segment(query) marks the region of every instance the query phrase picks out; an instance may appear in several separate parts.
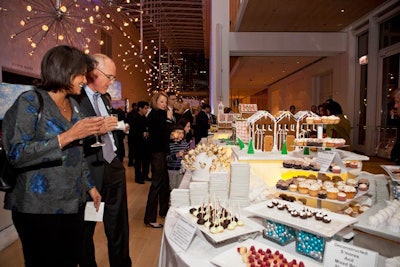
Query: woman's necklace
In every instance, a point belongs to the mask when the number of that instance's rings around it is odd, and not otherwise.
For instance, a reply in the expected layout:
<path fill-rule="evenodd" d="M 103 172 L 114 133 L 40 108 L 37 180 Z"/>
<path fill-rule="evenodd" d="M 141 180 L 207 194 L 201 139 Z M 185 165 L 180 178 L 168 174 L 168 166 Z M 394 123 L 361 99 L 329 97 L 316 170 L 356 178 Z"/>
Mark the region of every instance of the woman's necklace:
<path fill-rule="evenodd" d="M 67 110 L 67 101 L 68 103 L 67 99 L 64 99 L 63 104 L 63 106 L 62 107 L 58 106 L 59 108 L 60 109 L 64 112 L 68 111 Z"/>

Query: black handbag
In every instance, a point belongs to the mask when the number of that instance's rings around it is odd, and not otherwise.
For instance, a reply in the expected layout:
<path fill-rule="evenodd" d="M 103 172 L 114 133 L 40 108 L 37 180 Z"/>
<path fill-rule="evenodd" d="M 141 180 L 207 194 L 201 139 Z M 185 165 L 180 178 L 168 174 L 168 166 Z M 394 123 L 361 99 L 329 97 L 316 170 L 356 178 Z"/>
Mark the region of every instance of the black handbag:
<path fill-rule="evenodd" d="M 6 152 L 4 148 L 0 146 L 0 191 L 2 191 L 6 192 L 11 191 L 14 186 L 15 186 L 15 182 L 16 182 L 14 169 L 9 163 L 6 156 Z"/>
<path fill-rule="evenodd" d="M 16 183 L 17 169 L 13 168 L 9 162 L 7 158 L 7 154 L 1 142 L 0 147 L 0 191 L 7 192 L 12 191 Z M 40 107 L 39 105 L 38 116 L 38 121 L 40 120 L 42 112 L 43 106 L 43 100 L 41 94 L 35 90 L 34 91 L 38 96 Z"/>

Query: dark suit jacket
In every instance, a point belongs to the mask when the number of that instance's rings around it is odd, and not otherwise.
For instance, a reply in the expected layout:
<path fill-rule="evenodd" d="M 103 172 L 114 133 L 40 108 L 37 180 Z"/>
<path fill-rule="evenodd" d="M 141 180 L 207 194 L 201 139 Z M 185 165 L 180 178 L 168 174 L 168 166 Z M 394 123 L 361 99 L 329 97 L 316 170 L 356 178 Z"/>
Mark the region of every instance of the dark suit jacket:
<path fill-rule="evenodd" d="M 188 119 L 190 122 L 192 128 L 193 122 L 193 116 L 190 110 L 185 111 L 182 115 L 182 118 Z"/>
<path fill-rule="evenodd" d="M 210 124 L 208 123 L 209 119 L 205 111 L 203 110 L 201 111 L 200 111 L 196 117 L 196 122 L 195 135 L 196 143 L 198 143 L 201 139 L 203 137 L 207 137 L 208 135 L 208 129 L 210 128 Z"/>
<path fill-rule="evenodd" d="M 86 160 L 87 160 L 90 171 L 92 174 L 94 182 L 99 192 L 101 192 L 101 189 L 103 181 L 104 169 L 105 163 L 102 151 L 102 147 L 91 147 L 92 144 L 95 143 L 95 136 L 90 136 L 85 138 L 83 144 L 85 156 Z M 80 106 L 80 112 L 86 117 L 96 116 L 95 111 L 85 91 L 86 90 L 82 90 L 81 95 L 77 96 L 76 98 Z M 106 97 L 101 96 L 109 113 L 110 113 L 111 106 Z M 115 131 L 113 131 L 113 135 L 115 143 L 118 149 L 118 140 Z"/>

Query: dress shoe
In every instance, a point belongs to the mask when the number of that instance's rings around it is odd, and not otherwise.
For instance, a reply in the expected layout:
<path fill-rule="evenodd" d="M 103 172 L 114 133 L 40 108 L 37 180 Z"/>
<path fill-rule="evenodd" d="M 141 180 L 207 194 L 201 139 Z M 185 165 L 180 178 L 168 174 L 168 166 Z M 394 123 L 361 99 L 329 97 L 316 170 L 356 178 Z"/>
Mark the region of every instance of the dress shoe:
<path fill-rule="evenodd" d="M 140 184 L 144 184 L 145 182 L 142 180 L 135 180 L 136 183 Z"/>
<path fill-rule="evenodd" d="M 148 223 L 147 222 L 146 227 L 155 228 L 161 228 L 164 226 L 162 224 L 156 223 Z"/>

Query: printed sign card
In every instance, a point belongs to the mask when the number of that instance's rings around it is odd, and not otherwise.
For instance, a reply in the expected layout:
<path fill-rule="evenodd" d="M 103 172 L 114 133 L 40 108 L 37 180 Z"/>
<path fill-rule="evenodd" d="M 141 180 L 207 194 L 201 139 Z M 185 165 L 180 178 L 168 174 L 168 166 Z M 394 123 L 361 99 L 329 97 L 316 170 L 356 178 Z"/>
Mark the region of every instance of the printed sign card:
<path fill-rule="evenodd" d="M 353 267 L 358 267 L 371 266 L 369 267 L 377 266 L 378 258 L 378 253 L 373 251 L 352 245 L 347 243 L 333 241 L 327 243 L 326 251 L 324 258 L 324 266 L 340 267 L 344 266 Z"/>
<path fill-rule="evenodd" d="M 170 240 L 178 246 L 185 251 L 187 250 L 196 232 L 197 226 L 192 223 L 184 218 L 184 217 L 180 216 L 176 224 L 175 225 L 173 230 L 170 235 Z"/>

